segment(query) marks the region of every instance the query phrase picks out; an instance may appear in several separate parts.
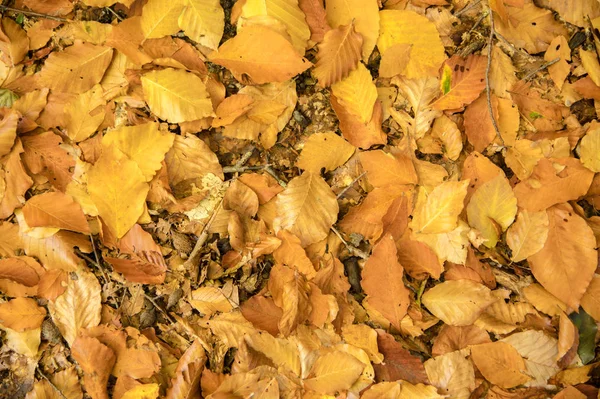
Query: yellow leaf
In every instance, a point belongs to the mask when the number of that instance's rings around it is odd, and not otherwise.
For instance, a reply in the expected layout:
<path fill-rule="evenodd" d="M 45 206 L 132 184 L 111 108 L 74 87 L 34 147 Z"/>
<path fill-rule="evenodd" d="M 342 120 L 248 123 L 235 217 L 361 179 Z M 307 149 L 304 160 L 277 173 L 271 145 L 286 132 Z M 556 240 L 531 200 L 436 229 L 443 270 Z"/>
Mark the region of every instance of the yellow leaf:
<path fill-rule="evenodd" d="M 126 391 L 121 397 L 121 399 L 156 399 L 159 395 L 159 385 L 155 383 L 145 384 L 138 385 Z"/>
<path fill-rule="evenodd" d="M 548 209 L 549 227 L 548 237 L 544 246 L 540 251 L 528 258 L 532 273 L 538 282 L 551 293 L 574 309 L 579 307 L 580 301 L 593 277 L 598 263 L 598 257 L 595 238 L 593 232 L 582 217 L 578 216 L 569 204 L 561 204 Z"/>
<path fill-rule="evenodd" d="M 540 285 L 535 283 L 523 288 L 523 296 L 539 311 L 552 316 L 560 314 L 560 311 L 566 311 L 567 305 L 562 301 L 550 293 Z M 594 282 L 594 278 L 587 289 L 589 293 Z M 587 295 L 587 292 L 582 299 L 582 306 L 586 307 L 583 304 Z"/>
<path fill-rule="evenodd" d="M 88 191 L 92 200 L 95 204 L 103 221 L 119 239 L 135 224 L 144 211 L 145 201 L 149 188 L 143 173 L 135 162 L 129 159 L 114 146 L 104 149 L 103 153 L 88 173 Z"/>
<path fill-rule="evenodd" d="M 277 32 L 268 28 L 260 26 L 248 26 L 237 34 L 234 38 L 230 39 L 220 46 L 218 50 L 209 55 L 209 60 L 230 70 L 239 81 L 245 84 L 260 84 L 272 82 L 283 82 L 313 66 L 310 62 L 297 53 L 290 42 Z"/>
<path fill-rule="evenodd" d="M 351 157 L 355 150 L 354 147 L 341 137 L 332 132 L 317 133 L 310 136 L 306 141 L 297 162 L 296 167 L 315 173 L 319 173 L 323 167 L 327 171 L 333 170 L 342 165 Z"/>
<path fill-rule="evenodd" d="M 502 232 L 506 230 L 513 222 L 517 211 L 517 200 L 507 179 L 503 174 L 499 174 L 497 177 L 480 186 L 472 197 L 467 207 L 467 212 L 469 223 L 471 226 L 479 230 L 485 240 L 484 245 L 490 248 L 495 247 Z"/>
<path fill-rule="evenodd" d="M 246 19 L 259 16 L 265 16 L 272 17 L 283 24 L 286 28 L 288 33 L 291 37 L 291 41 L 297 53 L 304 56 L 304 54 L 307 42 L 311 35 L 310 30 L 306 21 L 305 15 L 299 7 L 297 0 L 246 0 L 242 7 L 241 16 Z M 240 27 L 238 23 L 238 34 Z"/>
<path fill-rule="evenodd" d="M 414 234 L 412 238 L 427 244 L 431 248 L 433 249 L 441 262 L 448 261 L 459 264 L 464 264 L 467 256 L 467 249 L 469 245 L 469 240 L 467 235 L 469 231 L 469 227 L 466 222 L 459 220 L 458 225 L 455 229 L 447 233 L 431 234 Z"/>
<path fill-rule="evenodd" d="M 556 358 L 558 353 L 557 340 L 541 331 L 532 330 L 516 333 L 500 340 L 509 344 L 516 349 L 519 354 L 525 359 L 526 370 L 526 374 L 534 379 L 526 383 L 525 386 L 534 386 L 545 387 L 549 378 L 555 374 L 559 369 L 556 363 Z"/>
<path fill-rule="evenodd" d="M 223 313 L 213 317 L 208 323 L 210 330 L 227 348 L 238 347 L 238 344 L 243 337 L 248 336 L 256 331 L 252 324 L 245 319 L 239 311 L 234 311 L 227 313 Z"/>
<path fill-rule="evenodd" d="M 54 301 L 48 302 L 48 308 L 53 321 L 69 345 L 72 345 L 75 340 L 80 329 L 94 327 L 100 323 L 101 313 L 101 290 L 97 278 L 90 272 L 81 271 L 77 273 L 77 280 L 68 279 L 68 284 L 66 290 Z"/>
<path fill-rule="evenodd" d="M 15 140 L 17 136 L 17 125 L 19 121 L 20 117 L 20 113 L 13 111 L 9 111 L 3 118 L 0 122 L 0 157 L 2 157 L 10 152 L 13 147 Z M 0 198 L 4 197 L 0 194 Z"/>
<path fill-rule="evenodd" d="M 398 399 L 400 394 L 401 386 L 398 382 L 394 381 L 395 382 L 382 382 L 372 385 L 369 389 L 365 391 L 361 397 L 363 399 Z"/>
<path fill-rule="evenodd" d="M 526 139 L 515 140 L 517 141 L 507 150 L 505 157 L 505 161 L 507 165 L 517 176 L 521 180 L 525 180 L 532 174 L 535 167 L 540 159 L 543 158 L 543 154 L 537 143 Z"/>
<path fill-rule="evenodd" d="M 433 108 L 440 110 L 455 109 L 460 108 L 474 101 L 480 94 L 485 87 L 485 75 L 487 61 L 487 57 L 475 55 L 471 55 L 465 59 L 455 55 L 444 63 L 442 79 L 441 83 L 442 89 L 442 96 L 432 104 Z"/>
<path fill-rule="evenodd" d="M 277 365 L 285 367 L 300 377 L 302 367 L 299 349 L 292 341 L 280 338 L 275 338 L 269 334 L 258 332 L 256 333 L 244 336 L 244 339 L 247 345 L 256 351 L 260 352 L 265 356 L 273 361 Z"/>
<path fill-rule="evenodd" d="M 60 52 L 56 51 L 51 53 L 46 60 L 42 69 L 39 73 L 38 78 L 39 84 L 52 90 L 58 92 L 77 93 L 75 94 L 83 93 L 89 90 L 100 81 L 112 59 L 113 49 L 109 47 L 98 46 L 87 43 L 76 42 L 75 44 Z"/>
<path fill-rule="evenodd" d="M 424 364 L 429 380 L 436 387 L 442 389 L 450 394 L 451 398 L 462 399 L 468 399 L 472 391 L 475 387 L 475 380 L 473 363 L 466 359 L 466 354 L 462 351 L 455 351 L 429 359 Z"/>
<path fill-rule="evenodd" d="M 401 388 L 400 395 L 395 399 L 442 399 L 446 397 L 439 394 L 437 388 L 431 385 L 426 385 L 421 383 L 417 384 L 412 384 L 406 381 L 402 381 L 400 386 Z"/>
<path fill-rule="evenodd" d="M 498 341 L 500 342 L 487 343 L 471 346 L 471 358 L 479 370 L 488 381 L 503 388 L 511 388 L 529 381 L 530 377 L 525 374 L 525 362 L 514 347 L 507 343 Z"/>
<path fill-rule="evenodd" d="M 463 148 L 463 139 L 460 131 L 455 122 L 443 114 L 435 120 L 431 131 L 431 135 L 437 138 L 442 142 L 444 154 L 451 160 L 457 160 L 461 153 Z"/>
<path fill-rule="evenodd" d="M 487 307 L 498 299 L 491 294 L 490 289 L 483 285 L 470 280 L 451 280 L 439 284 L 428 290 L 422 297 L 422 302 L 433 315 L 441 319 L 447 324 L 454 326 L 464 326 L 472 324 Z"/>
<path fill-rule="evenodd" d="M 594 275 L 594 276 L 583 297 L 582 296 L 581 305 L 584 310 L 596 320 L 600 320 L 600 275 Z M 562 310 L 565 311 L 565 309 Z"/>
<path fill-rule="evenodd" d="M 332 93 L 343 107 L 353 115 L 357 116 L 362 123 L 366 123 L 370 121 L 373 113 L 373 109 L 377 96 L 377 90 L 369 71 L 361 62 L 356 69 L 351 72 L 346 78 L 332 85 L 331 88 Z"/>
<path fill-rule="evenodd" d="M 47 192 L 32 197 L 26 203 L 22 210 L 28 226 L 33 227 L 52 227 L 80 232 L 86 234 L 90 234 L 90 228 L 81 208 L 70 196 L 59 192 Z"/>
<path fill-rule="evenodd" d="M 419 190 L 412 221 L 411 222 L 411 229 L 417 233 L 447 233 L 453 230 L 457 227 L 458 219 L 458 215 L 462 212 L 469 182 L 469 180 L 458 182 L 451 181 L 445 182 L 436 187 L 428 195 L 422 188 Z"/>
<path fill-rule="evenodd" d="M 411 159 L 407 156 L 400 154 L 393 155 L 380 150 L 368 151 L 359 153 L 360 163 L 366 172 L 369 183 L 375 187 L 383 187 L 391 185 L 397 185 L 416 184 L 418 180 L 416 171 Z"/>
<path fill-rule="evenodd" d="M 494 45 L 492 52 L 492 62 L 490 70 L 490 86 L 496 96 L 503 98 L 510 98 L 510 94 L 509 92 L 517 81 L 516 70 L 512 62 L 512 59 L 501 49 L 499 45 Z"/>
<path fill-rule="evenodd" d="M 376 0 L 329 0 L 326 5 L 327 21 L 332 28 L 337 28 L 343 25 L 349 25 L 354 21 L 356 31 L 361 34 L 364 40 L 362 44 L 362 59 L 366 62 L 374 49 L 379 33 L 379 20 L 380 20 L 378 4 Z"/>
<path fill-rule="evenodd" d="M 586 135 L 582 138 L 580 146 L 580 157 L 581 161 L 585 167 L 594 172 L 600 172 L 600 125 L 594 120 L 587 131 Z"/>
<path fill-rule="evenodd" d="M 365 365 L 355 357 L 351 355 L 338 350 L 334 350 L 322 356 L 318 357 L 311 369 L 307 379 L 303 381 L 305 387 L 320 393 L 331 394 L 350 388 L 362 373 Z"/>
<path fill-rule="evenodd" d="M 571 61 L 571 50 L 566 38 L 563 36 L 556 36 L 550 44 L 544 55 L 544 61 L 549 62 L 559 58 L 559 61 L 548 67 L 548 71 L 556 86 L 561 89 L 567 76 L 570 74 L 570 64 L 566 61 Z"/>
<path fill-rule="evenodd" d="M 101 86 L 95 85 L 91 90 L 79 95 L 71 101 L 65 107 L 65 115 L 66 119 L 65 127 L 67 135 L 75 142 L 83 141 L 94 134 L 104 119 L 105 115 L 103 93 Z"/>
<path fill-rule="evenodd" d="M 145 99 L 153 113 L 159 117 L 173 123 L 177 123 L 197 120 L 214 115 L 211 99 L 204 83 L 198 76 L 183 70 L 168 68 L 163 70 L 154 70 L 141 77 L 142 85 Z"/>
<path fill-rule="evenodd" d="M 379 77 L 391 78 L 397 75 L 402 75 L 410 60 L 410 52 L 412 47 L 410 44 L 400 43 L 399 44 L 395 44 L 389 48 L 381 59 L 379 73 Z"/>
<path fill-rule="evenodd" d="M 124 126 L 108 132 L 102 139 L 102 145 L 105 149 L 112 145 L 116 147 L 138 165 L 146 181 L 151 181 L 154 175 L 161 167 L 161 163 L 167 153 L 173 144 L 176 135 L 169 132 L 161 132 L 157 123 L 147 123 L 142 125 L 132 126 Z"/>
<path fill-rule="evenodd" d="M 377 341 L 377 332 L 366 324 L 353 324 L 342 327 L 342 335 L 346 343 L 362 349 L 369 355 L 370 360 L 374 363 L 379 364 L 384 360 L 384 356 L 379 351 Z"/>
<path fill-rule="evenodd" d="M 440 66 L 446 57 L 444 48 L 435 25 L 425 17 L 413 11 L 403 10 L 385 10 L 380 12 L 380 27 L 381 31 L 377 43 L 378 49 L 384 56 L 388 49 L 397 44 L 407 44 L 411 46 L 410 59 L 404 71 L 405 76 L 410 79 L 417 79 L 437 75 Z"/>
<path fill-rule="evenodd" d="M 179 28 L 181 28 L 190 39 L 204 46 L 214 50 L 218 47 L 224 31 L 224 12 L 220 4 L 219 0 L 187 0 L 183 12 L 179 15 L 178 22 Z"/>
<path fill-rule="evenodd" d="M 362 271 L 362 279 L 361 284 L 366 295 L 368 303 L 385 317 L 396 328 L 400 330 L 401 321 L 406 314 L 410 302 L 409 293 L 403 282 L 403 268 L 398 261 L 396 247 L 392 237 L 388 235 L 380 240 L 374 247 L 371 255 L 367 261 Z"/>
<path fill-rule="evenodd" d="M 7 348 L 11 349 L 17 353 L 28 357 L 33 358 L 37 355 L 41 341 L 41 327 L 27 330 L 21 332 L 5 327 L 3 329 L 5 333 L 5 343 Z"/>
<path fill-rule="evenodd" d="M 506 241 L 512 252 L 511 258 L 513 262 L 519 262 L 538 252 L 544 245 L 548 236 L 548 228 L 549 222 L 547 213 L 544 211 L 530 213 L 526 209 L 518 213 L 516 222 L 507 230 Z"/>
<path fill-rule="evenodd" d="M 555 20 L 554 16 L 550 10 L 536 7 L 533 2 L 526 2 L 522 8 L 507 6 L 507 10 L 509 15 L 509 20 L 505 23 L 501 20 L 497 21 L 496 27 L 499 33 L 503 35 L 510 42 L 519 48 L 523 48 L 531 54 L 539 53 L 546 51 L 551 41 L 557 36 L 562 35 L 567 37 L 568 33 L 564 25 Z"/>
<path fill-rule="evenodd" d="M 392 83 L 398 87 L 400 91 L 400 95 L 406 99 L 412 108 L 412 115 L 402 111 L 396 111 L 392 107 L 390 110 L 391 115 L 395 121 L 401 125 L 405 130 L 412 134 L 414 139 L 422 138 L 429 130 L 433 119 L 440 115 L 440 111 L 433 109 L 430 104 L 439 92 L 439 80 L 434 77 L 428 77 L 415 79 L 411 79 L 404 77 L 396 77 L 392 79 Z"/>
<path fill-rule="evenodd" d="M 302 245 L 306 246 L 326 238 L 330 228 L 337 219 L 338 205 L 336 197 L 323 178 L 316 174 L 307 171 L 300 176 L 293 179 L 289 182 L 285 190 L 276 197 L 277 215 L 274 221 L 275 231 L 286 230 L 300 238 Z"/>
<path fill-rule="evenodd" d="M 319 50 L 317 54 L 317 62 L 313 71 L 313 75 L 318 79 L 319 83 L 322 87 L 327 87 L 347 77 L 350 72 L 356 68 L 361 58 L 361 49 L 363 41 L 362 36 L 355 31 L 354 23 L 333 29 L 326 33 L 323 40 L 319 45 Z"/>
<path fill-rule="evenodd" d="M 204 142 L 193 135 L 188 135 L 184 137 L 176 134 L 172 147 L 166 154 L 165 159 L 169 176 L 169 180 L 172 185 L 176 185 L 186 180 L 198 178 L 209 173 L 213 174 L 223 180 L 223 173 L 217 157 Z"/>
<path fill-rule="evenodd" d="M 27 298 L 16 298 L 0 304 L 0 324 L 4 327 L 12 329 L 18 332 L 34 329 L 41 327 L 43 321 L 46 315 L 46 311 L 45 308 L 38 306 L 37 302 L 33 299 Z"/>
<path fill-rule="evenodd" d="M 184 7 L 184 1 L 180 0 L 165 1 L 161 0 L 150 0 L 142 7 L 141 28 L 145 39 L 160 38 L 167 36 L 176 34 L 180 29 L 178 19 Z"/>

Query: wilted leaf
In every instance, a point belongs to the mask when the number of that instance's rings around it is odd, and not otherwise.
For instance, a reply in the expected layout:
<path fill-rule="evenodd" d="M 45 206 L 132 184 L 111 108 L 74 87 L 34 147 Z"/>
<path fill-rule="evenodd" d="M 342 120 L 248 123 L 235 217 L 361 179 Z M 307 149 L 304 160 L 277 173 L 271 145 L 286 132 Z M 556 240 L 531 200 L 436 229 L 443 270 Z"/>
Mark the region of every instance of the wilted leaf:
<path fill-rule="evenodd" d="M 69 345 L 73 345 L 80 329 L 84 328 L 95 327 L 100 323 L 101 305 L 101 298 L 100 285 L 94 275 L 89 272 L 82 272 L 77 274 L 77 280 L 70 279 L 65 292 L 54 301 L 47 304 L 54 323 L 58 328 Z"/>
<path fill-rule="evenodd" d="M 454 280 L 441 283 L 426 291 L 422 298 L 422 302 L 432 314 L 441 319 L 446 323 L 452 326 L 464 326 L 472 324 L 487 307 L 497 300 L 491 293 L 490 289 L 483 285 L 469 280 Z"/>
<path fill-rule="evenodd" d="M 175 123 L 197 120 L 214 115 L 213 108 L 205 83 L 197 76 L 182 70 L 169 68 L 162 70 L 156 70 L 143 75 L 141 79 L 145 98 L 152 112 L 162 119 Z"/>
<path fill-rule="evenodd" d="M 344 26 L 340 26 L 326 33 L 323 40 L 319 45 L 319 51 L 317 55 L 318 60 L 313 71 L 314 76 L 317 78 L 321 86 L 327 87 L 347 77 L 349 73 L 357 67 L 361 58 L 361 50 L 363 42 L 362 36 L 355 31 L 354 23 Z"/>
<path fill-rule="evenodd" d="M 308 171 L 291 180 L 284 191 L 277 196 L 277 215 L 274 222 L 275 230 L 287 230 L 298 237 L 304 246 L 320 241 L 326 237 L 330 228 L 337 219 L 338 207 L 336 198 L 327 183 L 319 176 Z"/>
<path fill-rule="evenodd" d="M 208 59 L 213 62 L 229 69 L 242 83 L 261 84 L 271 82 L 283 82 L 311 67 L 311 63 L 296 52 L 291 43 L 275 31 L 265 27 L 257 26 L 247 26 L 233 38 L 227 41 L 219 47 L 218 51 L 212 53 Z"/>
<path fill-rule="evenodd" d="M 410 59 L 404 71 L 404 75 L 410 79 L 418 79 L 436 75 L 440 65 L 445 60 L 445 52 L 437 30 L 434 24 L 425 17 L 409 10 L 385 10 L 380 12 L 381 24 L 381 29 L 377 44 L 379 50 L 384 56 L 388 49 L 397 44 L 407 44 L 411 46 Z"/>
<path fill-rule="evenodd" d="M 513 347 L 507 343 L 503 342 L 495 342 L 476 345 L 471 347 L 471 357 L 479 370 L 488 381 L 503 388 L 510 388 L 521 385 L 530 380 L 529 376 L 525 374 L 525 363 L 523 359 Z"/>
<path fill-rule="evenodd" d="M 592 279 L 598 262 L 595 237 L 591 229 L 580 216 L 576 215 L 570 205 L 558 205 L 548 209 L 549 227 L 548 237 L 544 246 L 540 251 L 528 258 L 532 273 L 538 282 L 551 293 L 573 308 L 577 310 L 581 299 Z"/>

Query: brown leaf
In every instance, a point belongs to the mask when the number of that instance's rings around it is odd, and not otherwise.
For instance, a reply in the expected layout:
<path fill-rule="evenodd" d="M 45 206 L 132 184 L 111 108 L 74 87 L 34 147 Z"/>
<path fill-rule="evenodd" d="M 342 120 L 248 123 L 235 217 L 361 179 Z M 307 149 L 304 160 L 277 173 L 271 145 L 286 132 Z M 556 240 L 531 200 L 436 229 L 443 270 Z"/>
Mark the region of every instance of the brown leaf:
<path fill-rule="evenodd" d="M 51 184 L 59 190 L 64 192 L 68 184 L 72 179 L 73 170 L 75 166 L 75 159 L 71 156 L 60 146 L 63 142 L 59 136 L 50 131 L 39 134 L 29 135 L 22 137 L 23 145 L 25 152 L 23 156 L 23 161 L 31 172 L 35 174 L 40 174 L 48 179 Z"/>
<path fill-rule="evenodd" d="M 109 376 L 116 360 L 115 353 L 108 347 L 95 338 L 89 337 L 79 336 L 72 345 L 71 350 L 71 354 L 84 372 L 84 385 L 87 393 L 94 399 L 108 399 L 107 385 Z"/>
<path fill-rule="evenodd" d="M 400 263 L 411 277 L 421 280 L 426 278 L 428 275 L 435 279 L 439 279 L 443 269 L 442 264 L 435 253 L 430 247 L 420 241 L 411 240 L 408 236 L 396 241 L 396 245 L 398 253 L 398 259 Z"/>
<path fill-rule="evenodd" d="M 17 140 L 10 153 L 0 159 L 0 186 L 4 183 L 5 187 L 4 194 L 0 200 L 0 219 L 8 218 L 13 212 L 17 208 L 21 206 L 23 197 L 26 191 L 32 186 L 33 182 L 29 175 L 26 172 L 21 161 L 21 155 L 24 151 L 20 140 Z"/>
<path fill-rule="evenodd" d="M 0 256 L 8 257 L 16 255 L 15 251 L 20 248 L 22 244 L 19 234 L 19 229 L 18 225 L 8 222 L 0 222 Z"/>
<path fill-rule="evenodd" d="M 33 258 L 25 257 L 12 257 L 14 258 L 0 259 L 0 279 L 8 279 L 17 283 L 30 287 L 37 285 L 40 281 L 40 277 L 34 267 L 30 266 L 28 262 L 38 263 Z"/>
<path fill-rule="evenodd" d="M 474 345 L 491 342 L 489 335 L 486 331 L 474 325 L 468 326 L 456 326 L 444 325 L 435 339 L 432 349 L 432 353 L 435 357 L 441 355 L 466 348 L 470 345 Z"/>
<path fill-rule="evenodd" d="M 403 268 L 397 259 L 397 252 L 395 244 L 392 237 L 388 235 L 382 238 L 379 243 L 374 246 L 373 251 L 366 263 L 362 271 L 362 279 L 361 284 L 364 291 L 367 295 L 367 300 L 370 306 L 374 307 L 378 311 L 400 331 L 401 321 L 406 314 L 410 302 L 408 289 L 404 286 L 403 279 Z"/>
<path fill-rule="evenodd" d="M 248 173 L 240 176 L 238 180 L 250 187 L 258 196 L 259 202 L 261 205 L 268 202 L 279 193 L 285 189 L 280 186 L 274 178 L 267 174 Z"/>
<path fill-rule="evenodd" d="M 503 342 L 495 342 L 476 345 L 471 347 L 471 358 L 479 370 L 488 381 L 503 388 L 512 388 L 518 385 L 522 385 L 532 379 L 526 373 L 526 368 L 524 360 L 514 347 L 507 343 Z"/>
<path fill-rule="evenodd" d="M 413 355 L 398 342 L 395 339 L 392 335 L 381 330 L 377 330 L 377 343 L 380 351 L 384 356 L 384 361 L 380 364 L 374 364 L 375 374 L 375 381 L 379 382 L 386 381 L 393 381 L 402 380 L 407 381 L 413 384 L 422 383 L 428 384 L 429 380 L 426 373 L 421 359 Z"/>
<path fill-rule="evenodd" d="M 240 309 L 245 319 L 251 322 L 256 328 L 264 330 L 277 337 L 279 330 L 278 325 L 282 315 L 282 310 L 276 306 L 272 298 L 268 298 L 260 295 L 255 295 L 241 305 Z"/>
<path fill-rule="evenodd" d="M 354 23 L 344 26 L 340 26 L 327 32 L 318 47 L 317 62 L 313 71 L 314 76 L 318 79 L 321 87 L 327 87 L 347 77 L 350 72 L 355 69 L 361 58 L 361 52 L 363 41 L 362 36 L 354 30 Z"/>
<path fill-rule="evenodd" d="M 37 328 L 41 326 L 46 314 L 46 309 L 39 306 L 35 300 L 28 298 L 16 298 L 7 302 L 0 304 L 0 324 L 5 327 L 21 332 Z"/>
<path fill-rule="evenodd" d="M 311 40 L 315 42 L 321 42 L 326 34 L 331 28 L 327 22 L 325 9 L 322 0 L 299 0 L 298 4 L 300 8 L 304 13 L 306 17 L 306 21 L 311 31 Z"/>
<path fill-rule="evenodd" d="M 67 287 L 68 274 L 62 270 L 58 269 L 52 269 L 54 270 L 49 270 L 41 277 L 39 282 L 37 295 L 48 300 L 54 301 L 58 297 L 63 294 Z"/>
<path fill-rule="evenodd" d="M 229 187 L 225 193 L 223 200 L 223 209 L 236 211 L 239 215 L 244 216 L 254 217 L 258 211 L 259 205 L 259 200 L 257 194 L 249 187 L 239 180 L 235 180 Z"/>
<path fill-rule="evenodd" d="M 310 288 L 305 278 L 293 269 L 282 265 L 277 265 L 272 268 L 268 283 L 268 287 L 273 297 L 275 304 L 282 309 L 282 316 L 278 323 L 279 330 L 285 337 L 294 331 L 299 324 L 304 322 L 308 317 L 311 310 L 311 306 L 309 300 L 309 294 Z"/>
<path fill-rule="evenodd" d="M 473 144 L 475 151 L 482 152 L 493 142 L 496 137 L 496 132 L 489 113 L 486 95 L 483 93 L 473 102 L 467 106 L 464 115 L 464 119 L 465 133 L 470 143 Z M 498 123 L 498 99 L 492 94 L 491 101 L 492 107 L 495 119 Z"/>
<path fill-rule="evenodd" d="M 69 230 L 86 234 L 90 232 L 88 224 L 80 205 L 74 201 L 71 196 L 58 192 L 47 192 L 30 198 L 23 207 L 23 214 L 28 226 L 33 227 L 52 227 Z"/>

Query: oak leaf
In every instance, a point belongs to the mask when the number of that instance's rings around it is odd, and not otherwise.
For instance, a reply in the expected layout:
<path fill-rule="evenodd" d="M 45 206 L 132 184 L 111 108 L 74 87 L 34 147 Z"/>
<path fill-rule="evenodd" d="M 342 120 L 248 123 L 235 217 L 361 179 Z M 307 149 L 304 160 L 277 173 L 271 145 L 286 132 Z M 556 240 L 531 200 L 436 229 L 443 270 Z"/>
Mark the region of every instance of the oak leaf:
<path fill-rule="evenodd" d="M 584 219 L 577 215 L 568 204 L 554 206 L 548 209 L 549 229 L 548 237 L 542 249 L 528 258 L 532 273 L 538 282 L 551 293 L 574 309 L 579 307 L 580 301 L 592 279 L 598 263 L 595 238 L 593 232 Z"/>
<path fill-rule="evenodd" d="M 327 171 L 333 170 L 342 165 L 353 155 L 355 148 L 341 137 L 332 132 L 317 133 L 310 136 L 305 142 L 301 153 L 298 159 L 297 166 L 301 169 L 315 173 L 319 173 L 323 168 Z"/>
<path fill-rule="evenodd" d="M 198 76 L 183 70 L 168 68 L 161 70 L 154 70 L 142 76 L 141 80 L 145 99 L 153 113 L 159 117 L 173 123 L 177 123 L 197 120 L 214 115 L 212 103 L 205 84 Z"/>
<path fill-rule="evenodd" d="M 530 380 L 529 376 L 525 374 L 525 362 L 516 349 L 507 343 L 498 341 L 500 342 L 487 343 L 471 346 L 471 357 L 479 370 L 488 381 L 503 388 L 512 388 L 518 385 L 521 385 Z"/>
<path fill-rule="evenodd" d="M 69 230 L 86 234 L 90 232 L 89 226 L 81 207 L 75 202 L 71 196 L 58 192 L 47 192 L 31 197 L 25 204 L 22 210 L 27 225 L 31 227 L 52 227 Z"/>
<path fill-rule="evenodd" d="M 344 26 L 340 26 L 327 32 L 324 37 L 323 41 L 318 45 L 319 51 L 317 54 L 317 62 L 313 71 L 314 76 L 318 79 L 319 83 L 322 87 L 327 87 L 347 77 L 349 73 L 357 67 L 361 57 L 361 51 L 363 40 L 362 36 L 355 31 L 354 23 Z"/>
<path fill-rule="evenodd" d="M 431 105 L 436 109 L 442 110 L 462 108 L 465 105 L 469 104 L 477 98 L 485 87 L 485 78 L 487 58 L 482 56 L 471 55 L 465 59 L 455 55 L 444 63 L 442 70 L 441 84 L 442 96 Z"/>
<path fill-rule="evenodd" d="M 101 156 L 88 173 L 88 189 L 90 197 L 98 209 L 99 215 L 115 235 L 119 238 L 123 237 L 136 222 L 144 211 L 145 201 L 149 188 L 143 173 L 135 162 L 129 159 L 114 146 L 107 147 Z"/>
<path fill-rule="evenodd" d="M 308 171 L 290 181 L 284 191 L 276 196 L 277 210 L 277 215 L 274 221 L 275 231 L 286 230 L 299 237 L 303 246 L 309 245 L 325 238 L 328 234 L 329 230 L 337 219 L 338 209 L 337 200 L 331 189 L 321 177 Z"/>
<path fill-rule="evenodd" d="M 463 201 L 467 193 L 467 187 L 470 181 L 466 180 L 459 182 L 445 182 L 436 187 L 428 194 L 422 189 L 419 190 L 412 221 L 410 225 L 413 231 L 417 233 L 447 233 L 457 228 L 458 218 L 464 207 Z"/>
<path fill-rule="evenodd" d="M 362 278 L 361 285 L 367 296 L 368 303 L 384 316 L 394 327 L 400 330 L 401 321 L 406 314 L 410 302 L 408 289 L 404 286 L 403 279 L 403 268 L 397 259 L 397 251 L 392 237 L 388 235 L 384 237 L 374 246 L 373 251 L 366 263 L 362 271 Z"/>
<path fill-rule="evenodd" d="M 422 302 L 432 314 L 441 319 L 447 324 L 453 326 L 464 326 L 472 324 L 486 308 L 497 300 L 491 293 L 490 289 L 483 285 L 469 280 L 456 280 L 452 281 L 446 281 L 437 285 L 425 292 L 422 297 Z"/>
<path fill-rule="evenodd" d="M 379 51 L 384 55 L 393 46 L 397 44 L 407 44 L 411 46 L 410 53 L 410 59 L 404 71 L 404 75 L 410 79 L 418 79 L 436 75 L 440 65 L 446 59 L 444 48 L 435 25 L 425 17 L 409 10 L 385 10 L 380 12 L 380 33 L 377 43 Z"/>
<path fill-rule="evenodd" d="M 268 28 L 260 26 L 249 26 L 241 30 L 234 38 L 228 40 L 209 56 L 209 60 L 230 70 L 242 83 L 261 84 L 271 82 L 283 82 L 304 71 L 310 67 L 311 63 L 297 53 L 290 42 L 277 32 Z"/>
<path fill-rule="evenodd" d="M 37 302 L 33 299 L 27 298 L 16 298 L 0 304 L 0 324 L 4 327 L 9 328 L 18 332 L 34 329 L 41 327 L 43 321 L 46 315 L 46 311 L 45 308 L 38 306 Z"/>
<path fill-rule="evenodd" d="M 523 210 L 517 216 L 516 222 L 507 230 L 506 241 L 512 252 L 511 258 L 515 262 L 519 262 L 538 252 L 543 248 L 548 236 L 549 228 L 548 214 L 544 211 L 536 212 L 530 212 Z"/>

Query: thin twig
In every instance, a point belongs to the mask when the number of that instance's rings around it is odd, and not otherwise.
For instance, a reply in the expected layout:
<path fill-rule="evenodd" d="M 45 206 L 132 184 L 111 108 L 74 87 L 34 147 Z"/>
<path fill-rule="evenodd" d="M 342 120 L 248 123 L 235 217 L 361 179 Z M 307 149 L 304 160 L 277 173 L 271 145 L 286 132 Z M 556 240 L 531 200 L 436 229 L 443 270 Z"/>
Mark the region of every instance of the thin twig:
<path fill-rule="evenodd" d="M 487 11 L 486 13 L 482 13 L 482 14 L 473 26 L 469 31 L 469 33 L 475 30 L 481 23 L 485 18 L 487 15 Z"/>
<path fill-rule="evenodd" d="M 526 81 L 530 79 L 534 76 L 539 72 L 560 61 L 560 57 L 556 58 L 541 65 L 541 66 L 527 74 L 524 78 Z"/>
<path fill-rule="evenodd" d="M 109 7 L 105 7 L 105 9 L 106 9 L 114 15 L 119 21 L 123 21 L 124 19 L 117 13 L 112 9 Z"/>
<path fill-rule="evenodd" d="M 482 0 L 477 0 L 473 2 L 464 7 L 453 15 L 456 17 L 458 17 L 469 10 L 478 5 L 481 1 Z"/>
<path fill-rule="evenodd" d="M 149 300 L 164 316 L 168 319 L 171 324 L 175 324 L 175 322 L 172 317 L 155 302 L 154 299 L 144 292 L 144 294 L 145 298 Z"/>
<path fill-rule="evenodd" d="M 193 267 L 196 260 L 205 243 L 208 238 L 208 231 L 210 227 L 214 221 L 221 208 L 223 202 L 223 198 L 215 208 L 210 218 L 203 228 L 201 232 L 189 257 L 184 264 L 185 267 Z"/>
<path fill-rule="evenodd" d="M 44 374 L 39 367 L 35 368 L 39 375 L 45 379 L 55 391 L 57 391 L 60 396 L 65 399 L 68 399 L 58 387 Z"/>
<path fill-rule="evenodd" d="M 6 6 L 2 5 L 0 5 L 0 11 L 8 11 L 30 16 L 42 18 L 59 21 L 62 22 L 72 22 L 72 20 L 60 17 L 50 15 L 36 12 L 32 11 L 24 10 Z"/>
<path fill-rule="evenodd" d="M 106 282 L 110 281 L 101 264 L 97 251 L 94 240 L 92 234 L 89 235 L 93 250 L 94 255 L 96 262 L 97 267 L 99 268 Z"/>
<path fill-rule="evenodd" d="M 285 188 L 287 185 L 287 183 L 280 178 L 277 174 L 271 167 L 272 166 L 268 165 L 264 167 L 264 170 L 272 176 L 278 183 L 280 185 Z"/>
<path fill-rule="evenodd" d="M 340 199 L 354 184 L 364 176 L 365 176 L 367 172 L 365 171 L 362 173 L 357 177 L 347 186 L 337 195 L 336 199 Z"/>
<path fill-rule="evenodd" d="M 370 256 L 369 255 L 363 251 L 357 248 L 350 244 L 344 239 L 336 228 L 332 226 L 331 229 L 338 237 L 342 242 L 350 253 L 359 257 L 362 259 L 366 259 Z"/>
<path fill-rule="evenodd" d="M 260 170 L 265 169 L 266 166 L 271 166 L 269 165 L 248 166 L 239 166 L 236 165 L 232 166 L 226 166 L 221 169 L 223 169 L 223 173 L 240 173 L 249 170 Z"/>
<path fill-rule="evenodd" d="M 486 71 L 485 80 L 486 89 L 486 93 L 488 112 L 490 116 L 496 135 L 500 141 L 503 147 L 505 143 L 502 137 L 494 115 L 493 110 L 491 99 L 490 76 L 493 46 L 493 40 L 495 31 L 493 11 L 490 8 L 489 12 L 490 22 L 490 32 L 488 40 L 488 54 Z"/>

